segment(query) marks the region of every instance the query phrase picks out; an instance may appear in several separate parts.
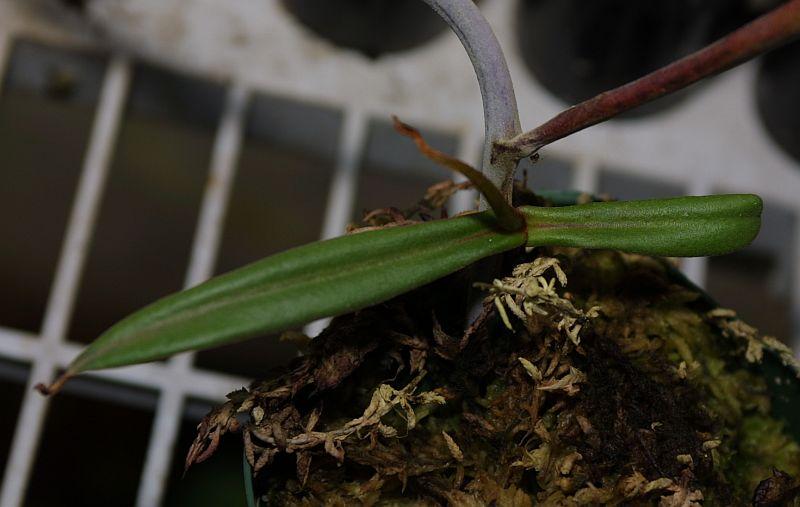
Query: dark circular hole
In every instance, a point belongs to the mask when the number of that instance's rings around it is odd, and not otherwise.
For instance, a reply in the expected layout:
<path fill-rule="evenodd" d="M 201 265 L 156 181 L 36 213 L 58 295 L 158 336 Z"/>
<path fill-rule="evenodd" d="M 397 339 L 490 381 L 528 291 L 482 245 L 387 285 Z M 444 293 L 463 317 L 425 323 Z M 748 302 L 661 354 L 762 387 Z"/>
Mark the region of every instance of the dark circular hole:
<path fill-rule="evenodd" d="M 711 28 L 711 38 L 716 39 L 725 35 L 772 9 L 786 0 L 730 0 L 723 9 L 718 9 L 714 16 Z"/>
<path fill-rule="evenodd" d="M 596 0 L 522 0 L 519 5 L 517 33 L 519 45 L 526 64 L 540 83 L 558 98 L 569 104 L 573 104 L 640 77 L 698 49 L 710 41 L 718 17 L 731 6 L 731 0 Z M 624 115 L 630 117 L 659 111 L 679 101 L 684 92 L 655 101 Z"/>
<path fill-rule="evenodd" d="M 446 30 L 447 26 L 432 9 L 420 0 L 283 0 L 283 5 L 300 21 L 315 33 L 339 46 L 354 49 L 371 58 L 376 58 L 387 53 L 406 50 L 422 44 Z"/>
<path fill-rule="evenodd" d="M 771 137 L 788 153 L 796 159 L 800 161 L 800 40 L 763 56 L 761 63 L 756 88 L 758 109 L 762 120 Z"/>

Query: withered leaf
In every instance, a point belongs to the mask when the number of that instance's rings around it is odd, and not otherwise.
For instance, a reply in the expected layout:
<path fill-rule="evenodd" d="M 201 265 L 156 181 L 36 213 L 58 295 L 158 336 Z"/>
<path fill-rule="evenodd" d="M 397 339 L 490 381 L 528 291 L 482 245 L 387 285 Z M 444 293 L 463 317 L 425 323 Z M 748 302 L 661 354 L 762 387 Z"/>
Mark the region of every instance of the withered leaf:
<path fill-rule="evenodd" d="M 312 455 L 307 452 L 297 452 L 296 455 L 296 465 L 297 477 L 300 482 L 304 487 L 306 484 L 310 470 L 310 467 L 312 459 Z"/>
<path fill-rule="evenodd" d="M 796 499 L 800 494 L 800 484 L 797 483 L 792 476 L 780 470 L 773 469 L 773 476 L 763 480 L 758 484 L 753 497 L 753 507 L 777 507 L 787 505 L 791 505 L 792 500 Z"/>
<path fill-rule="evenodd" d="M 313 431 L 320 418 L 321 414 L 321 409 L 317 407 L 317 408 L 313 409 L 309 415 L 308 420 L 305 427 L 306 432 L 310 432 Z"/>
<path fill-rule="evenodd" d="M 338 385 L 354 371 L 362 362 L 367 354 L 372 351 L 377 347 L 377 341 L 373 341 L 357 346 L 346 346 L 341 348 L 332 355 L 325 357 L 313 375 L 315 384 L 319 391 L 328 390 Z"/>
<path fill-rule="evenodd" d="M 449 434 L 445 431 L 442 431 L 442 435 L 449 450 L 454 459 L 458 461 L 463 461 L 464 457 L 463 453 L 459 447 Z"/>
<path fill-rule="evenodd" d="M 329 435 L 325 440 L 324 444 L 324 448 L 326 452 L 338 460 L 339 462 L 343 462 L 345 454 L 344 450 L 340 442 Z"/>

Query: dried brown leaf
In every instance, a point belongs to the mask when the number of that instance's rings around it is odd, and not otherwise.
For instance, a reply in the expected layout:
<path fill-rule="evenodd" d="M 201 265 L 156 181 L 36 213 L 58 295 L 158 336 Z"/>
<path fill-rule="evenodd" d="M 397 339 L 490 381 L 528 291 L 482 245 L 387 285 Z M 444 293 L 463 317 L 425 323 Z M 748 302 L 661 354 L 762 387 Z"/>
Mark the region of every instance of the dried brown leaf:
<path fill-rule="evenodd" d="M 312 458 L 311 454 L 307 452 L 297 452 L 296 455 L 296 465 L 297 477 L 301 484 L 305 486 L 309 475 Z"/>
<path fill-rule="evenodd" d="M 449 434 L 445 431 L 442 431 L 442 435 L 449 450 L 452 457 L 458 461 L 463 461 L 464 457 L 463 453 L 459 447 Z"/>

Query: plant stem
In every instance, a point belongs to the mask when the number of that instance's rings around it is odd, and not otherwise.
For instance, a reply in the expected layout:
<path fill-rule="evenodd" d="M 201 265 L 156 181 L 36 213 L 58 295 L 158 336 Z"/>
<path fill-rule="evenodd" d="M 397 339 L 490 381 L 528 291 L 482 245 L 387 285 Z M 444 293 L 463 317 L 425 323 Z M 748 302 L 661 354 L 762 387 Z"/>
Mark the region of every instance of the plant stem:
<path fill-rule="evenodd" d="M 506 199 L 510 203 L 513 183 L 513 176 L 519 159 L 511 157 L 493 157 L 492 153 L 494 144 L 516 137 L 521 131 L 516 100 L 510 75 L 503 52 L 489 24 L 472 0 L 423 0 L 437 12 L 457 35 L 468 54 L 473 66 L 479 83 L 483 103 L 485 126 L 485 139 L 482 170 L 489 180 L 499 188 Z M 486 208 L 486 203 L 482 200 L 482 208 Z"/>
<path fill-rule="evenodd" d="M 624 112 L 690 85 L 702 79 L 724 71 L 769 50 L 786 43 L 800 34 L 800 0 L 791 0 L 704 48 L 637 80 L 598 95 L 564 111 L 533 130 L 523 133 L 508 141 L 498 143 L 495 147 L 495 156 L 514 156 L 520 158 L 532 155 L 542 147 L 571 134 L 614 117 Z"/>

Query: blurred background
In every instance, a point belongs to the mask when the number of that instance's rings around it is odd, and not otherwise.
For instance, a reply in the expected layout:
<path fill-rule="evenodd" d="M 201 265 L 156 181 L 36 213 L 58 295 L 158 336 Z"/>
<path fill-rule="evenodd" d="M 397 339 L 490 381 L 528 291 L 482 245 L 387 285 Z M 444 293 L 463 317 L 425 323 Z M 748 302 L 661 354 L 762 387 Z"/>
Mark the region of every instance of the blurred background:
<path fill-rule="evenodd" d="M 291 344 L 263 339 L 144 366 L 107 371 L 74 382 L 50 401 L 31 391 L 34 383 L 49 379 L 109 324 L 158 297 L 288 247 L 341 234 L 348 223 L 372 207 L 407 206 L 448 174 L 423 160 L 408 141 L 392 133 L 391 113 L 419 127 L 433 146 L 478 165 L 483 141 L 483 120 L 477 82 L 457 39 L 420 0 L 0 0 L 0 321 L 0 466 L 4 471 L 0 507 L 55 505 L 242 505 L 240 445 L 224 445 L 213 459 L 182 476 L 182 461 L 200 417 L 227 393 L 298 354 Z M 682 261 L 688 276 L 763 332 L 797 344 L 800 337 L 800 224 L 800 44 L 795 43 L 718 77 L 543 149 L 539 163 L 524 162 L 528 185 L 535 189 L 573 188 L 627 199 L 730 192 L 758 192 L 765 200 L 763 232 L 751 247 L 730 256 Z M 772 0 L 483 0 L 479 2 L 508 55 L 524 129 L 530 129 L 571 104 L 635 78 L 692 51 L 780 3 Z M 461 195 L 453 210 L 471 208 L 475 196 Z"/>

